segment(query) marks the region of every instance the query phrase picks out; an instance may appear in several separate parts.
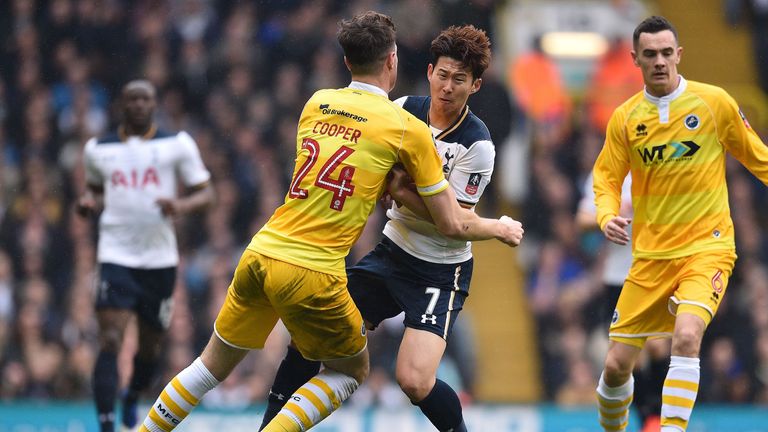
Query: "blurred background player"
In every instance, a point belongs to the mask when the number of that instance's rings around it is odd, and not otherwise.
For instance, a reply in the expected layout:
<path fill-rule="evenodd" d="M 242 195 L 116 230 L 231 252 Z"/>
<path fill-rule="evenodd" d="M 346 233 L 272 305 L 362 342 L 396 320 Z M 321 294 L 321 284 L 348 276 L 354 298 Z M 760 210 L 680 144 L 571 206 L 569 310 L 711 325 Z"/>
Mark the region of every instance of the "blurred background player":
<path fill-rule="evenodd" d="M 98 250 L 99 276 L 96 306 L 99 325 L 99 353 L 93 375 L 93 391 L 101 432 L 114 431 L 114 408 L 119 383 L 117 361 L 126 328 L 133 316 L 137 316 L 139 341 L 129 385 L 122 399 L 122 424 L 131 430 L 137 424 L 136 405 L 140 392 L 148 387 L 157 369 L 163 337 L 171 318 L 173 292 L 179 258 L 173 220 L 177 216 L 210 206 L 213 201 L 213 190 L 209 183 L 210 176 L 201 159 L 196 143 L 185 131 L 171 134 L 159 130 L 153 120 L 156 103 L 156 90 L 148 81 L 134 80 L 124 85 L 121 97 L 122 121 L 115 133 L 88 141 L 84 153 L 87 190 L 78 202 L 77 210 L 80 215 L 99 214 L 99 235 Z M 177 198 L 178 179 L 190 191 L 188 195 Z"/>
<path fill-rule="evenodd" d="M 396 163 L 403 163 L 442 234 L 466 240 L 496 238 L 513 247 L 519 244 L 523 233 L 519 223 L 506 217 L 488 220 L 460 207 L 445 177 L 428 126 L 387 99 L 388 93 L 395 85 L 398 61 L 394 25 L 389 17 L 375 12 L 367 12 L 341 22 L 338 36 L 352 80 L 348 88 L 317 91 L 306 104 L 298 123 L 295 174 L 284 203 L 254 237 L 243 254 L 214 327 L 214 334 L 198 359 L 171 380 L 151 408 L 141 431 L 170 431 L 180 423 L 206 393 L 224 380 L 251 349 L 261 349 L 278 320 L 282 319 L 302 357 L 323 362 L 325 369 L 311 377 L 293 393 L 278 414 L 263 429 L 267 431 L 296 432 L 311 428 L 339 407 L 367 377 L 369 365 L 363 319 L 348 293 L 344 261 L 384 189 L 388 173 Z"/>
<path fill-rule="evenodd" d="M 634 371 L 635 383 L 633 402 L 637 409 L 644 432 L 658 430 L 661 405 L 661 393 L 669 359 L 669 341 L 665 339 L 649 340 L 646 345 L 648 358 L 643 367 L 636 367 Z M 611 322 L 618 298 L 632 263 L 632 250 L 630 245 L 619 245 L 608 241 L 599 251 L 603 285 L 601 293 L 595 297 L 587 308 L 593 312 L 590 318 L 596 320 L 595 325 L 601 332 L 606 331 Z M 595 206 L 592 175 L 590 174 L 584 183 L 582 197 L 579 204 L 576 216 L 578 227 L 583 231 L 593 231 L 599 229 L 596 219 L 597 215 Z M 632 215 L 631 188 L 631 174 L 628 174 L 622 185 L 620 215 L 631 221 Z M 631 237 L 631 226 L 627 225 L 627 232 Z"/>
<path fill-rule="evenodd" d="M 384 320 L 405 312 L 405 329 L 396 362 L 396 379 L 404 393 L 440 431 L 466 431 L 459 398 L 450 386 L 435 376 L 446 346 L 446 342 L 468 295 L 473 265 L 470 242 L 449 238 L 439 232 L 422 201 L 417 198 L 404 207 L 397 203 L 387 210 L 389 221 L 384 228 L 383 238 L 377 247 L 347 271 L 349 291 L 370 330 L 375 328 Z M 472 209 L 478 202 L 490 180 L 493 171 L 495 151 L 488 129 L 482 121 L 470 111 L 467 103 L 469 96 L 481 88 L 483 72 L 488 68 L 491 56 L 490 42 L 485 33 L 471 25 L 445 29 L 432 41 L 430 49 L 432 60 L 427 69 L 431 96 L 406 96 L 394 102 L 430 126 L 442 163 L 442 170 L 462 207 Z M 293 392 L 303 377 L 312 375 L 320 367 L 319 363 L 303 359 L 290 345 L 270 391 L 262 428 L 276 414 L 285 402 L 285 395 Z M 407 199 L 399 195 L 406 185 L 389 189 L 396 201 Z"/>
<path fill-rule="evenodd" d="M 734 230 L 729 208 L 725 169 L 725 152 L 732 155 L 764 183 L 768 185 L 768 149 L 747 122 L 733 98 L 721 88 L 684 79 L 676 70 L 682 54 L 675 28 L 663 17 L 653 16 L 640 23 L 634 31 L 632 57 L 644 76 L 645 90 L 630 98 L 614 112 L 609 123 L 605 144 L 593 168 L 595 198 L 599 224 L 606 237 L 614 243 L 625 245 L 631 240 L 627 231 L 630 219 L 620 216 L 621 186 L 628 171 L 633 175 L 632 201 L 634 209 L 632 244 L 634 260 L 618 301 L 609 332 L 610 342 L 604 368 L 597 387 L 600 425 L 607 431 L 626 430 L 634 383 L 632 371 L 647 338 L 672 337 L 671 360 L 662 392 L 661 432 L 686 431 L 699 389 L 701 341 L 723 298 L 736 260 Z"/>

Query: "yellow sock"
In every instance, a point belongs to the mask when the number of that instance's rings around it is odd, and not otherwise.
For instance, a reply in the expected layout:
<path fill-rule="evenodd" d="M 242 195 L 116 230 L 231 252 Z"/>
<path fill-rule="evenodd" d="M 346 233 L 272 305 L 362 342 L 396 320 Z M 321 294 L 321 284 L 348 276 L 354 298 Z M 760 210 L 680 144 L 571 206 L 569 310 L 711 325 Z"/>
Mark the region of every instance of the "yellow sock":
<path fill-rule="evenodd" d="M 609 432 L 624 432 L 628 426 L 629 410 L 633 397 L 634 385 L 634 379 L 630 375 L 630 379 L 623 385 L 616 387 L 608 387 L 601 375 L 597 389 L 598 412 L 599 422 L 604 431 Z"/>

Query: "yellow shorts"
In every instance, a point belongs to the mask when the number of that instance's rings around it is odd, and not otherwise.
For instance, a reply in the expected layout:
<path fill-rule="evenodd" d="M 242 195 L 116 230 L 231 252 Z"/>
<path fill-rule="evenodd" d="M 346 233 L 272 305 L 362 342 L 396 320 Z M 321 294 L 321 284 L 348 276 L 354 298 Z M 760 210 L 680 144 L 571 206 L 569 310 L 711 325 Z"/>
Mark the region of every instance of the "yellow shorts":
<path fill-rule="evenodd" d="M 367 342 L 362 318 L 346 288 L 346 277 L 332 275 L 311 270 L 265 256 L 246 248 L 239 262 L 225 300 L 214 325 L 214 330 L 220 339 L 231 346 L 247 349 L 262 349 L 268 336 L 279 319 L 283 321 L 298 349 L 305 358 L 313 360 L 329 360 L 345 358 L 358 354 L 365 348 Z"/>
<path fill-rule="evenodd" d="M 685 257 L 667 260 L 635 259 L 633 263 L 618 300 L 609 331 L 609 339 L 639 347 L 642 347 L 647 339 L 671 337 L 674 330 L 675 318 L 677 313 L 685 312 L 694 314 L 702 318 L 707 325 L 711 322 L 726 292 L 728 281 L 733 269 L 736 258 L 734 251 L 724 250 L 720 251 L 708 251 Z"/>

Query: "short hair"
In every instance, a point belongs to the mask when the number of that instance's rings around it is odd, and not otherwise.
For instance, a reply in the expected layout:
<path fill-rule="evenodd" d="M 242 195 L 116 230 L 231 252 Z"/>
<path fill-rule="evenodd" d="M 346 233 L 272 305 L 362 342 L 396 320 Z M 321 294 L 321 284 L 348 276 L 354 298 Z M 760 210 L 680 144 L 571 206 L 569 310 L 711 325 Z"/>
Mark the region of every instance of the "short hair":
<path fill-rule="evenodd" d="M 665 18 L 661 16 L 651 16 L 642 21 L 635 29 L 633 33 L 633 47 L 637 48 L 639 38 L 641 33 L 657 33 L 661 31 L 668 30 L 672 32 L 677 43 L 678 39 L 678 35 L 674 26 Z"/>
<path fill-rule="evenodd" d="M 478 79 L 489 66 L 491 57 L 490 42 L 485 31 L 477 28 L 472 25 L 466 25 L 462 26 L 452 26 L 444 30 L 431 42 L 430 51 L 432 58 L 433 64 L 436 64 L 439 58 L 445 56 L 460 61 L 465 67 L 469 67 L 472 72 L 473 79 Z"/>
<path fill-rule="evenodd" d="M 357 74 L 372 74 L 378 72 L 387 56 L 395 48 L 396 36 L 396 30 L 394 24 L 389 16 L 373 11 L 369 11 L 357 15 L 348 20 L 341 20 L 337 36 L 338 41 L 350 66 L 352 73 Z"/>

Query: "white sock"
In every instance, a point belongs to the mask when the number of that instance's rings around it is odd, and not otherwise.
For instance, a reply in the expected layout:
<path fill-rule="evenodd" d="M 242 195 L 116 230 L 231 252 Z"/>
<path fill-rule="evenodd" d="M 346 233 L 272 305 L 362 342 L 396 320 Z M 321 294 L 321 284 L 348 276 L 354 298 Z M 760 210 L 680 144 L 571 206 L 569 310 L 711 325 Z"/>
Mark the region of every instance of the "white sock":
<path fill-rule="evenodd" d="M 686 430 L 697 395 L 700 378 L 700 360 L 696 358 L 677 356 L 671 356 L 670 366 L 664 384 L 662 395 L 662 403 L 661 418 L 662 431 L 680 432 Z"/>

